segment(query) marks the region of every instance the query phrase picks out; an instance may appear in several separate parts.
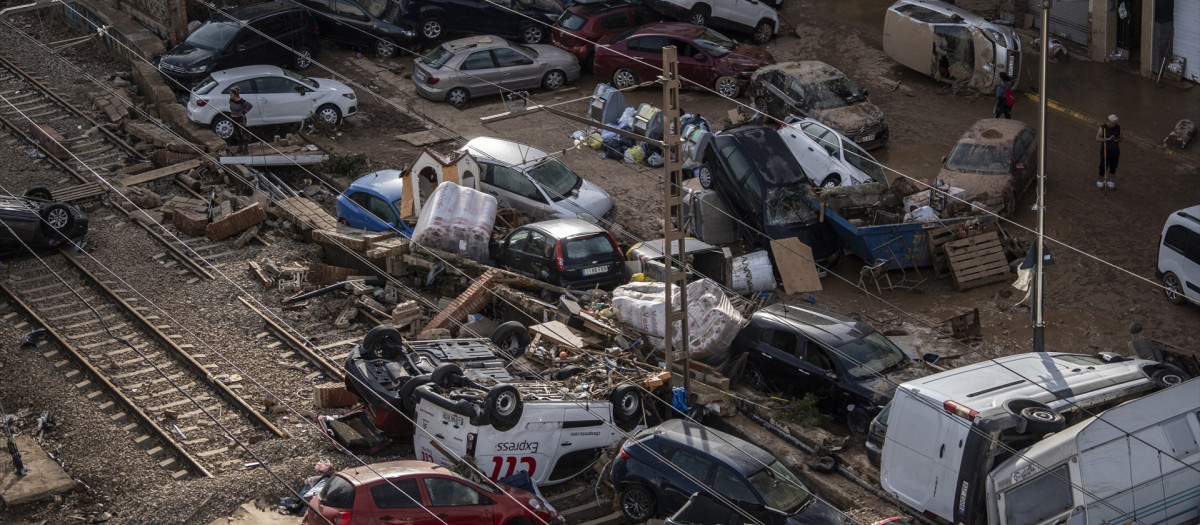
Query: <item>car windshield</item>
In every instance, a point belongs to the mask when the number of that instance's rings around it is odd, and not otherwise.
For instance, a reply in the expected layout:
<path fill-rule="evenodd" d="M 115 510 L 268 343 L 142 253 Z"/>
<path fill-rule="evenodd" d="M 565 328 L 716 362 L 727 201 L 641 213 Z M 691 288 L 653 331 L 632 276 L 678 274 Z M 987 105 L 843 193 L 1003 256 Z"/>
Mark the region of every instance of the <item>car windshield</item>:
<path fill-rule="evenodd" d="M 583 27 L 587 20 L 587 19 L 569 11 L 565 11 L 557 21 L 557 25 L 562 28 L 571 31 L 576 31 Z"/>
<path fill-rule="evenodd" d="M 729 54 L 735 50 L 738 44 L 734 41 L 725 36 L 710 29 L 705 29 L 700 35 L 693 39 L 693 42 L 699 47 L 703 49 L 716 58 L 720 58 Z"/>
<path fill-rule="evenodd" d="M 318 88 L 319 84 L 315 80 L 286 69 L 281 70 L 286 77 L 301 83 L 314 89 Z"/>
<path fill-rule="evenodd" d="M 811 500 L 811 494 L 805 485 L 777 459 L 767 467 L 749 476 L 750 483 L 763 498 L 766 506 L 789 514 Z"/>
<path fill-rule="evenodd" d="M 569 194 L 581 183 L 581 178 L 568 167 L 557 159 L 548 157 L 527 172 L 540 185 L 545 188 L 552 200 L 557 201 L 564 199 Z"/>
<path fill-rule="evenodd" d="M 587 263 L 603 257 L 609 257 L 619 250 L 606 235 L 598 233 L 590 236 L 570 239 L 563 242 L 563 248 L 564 262 L 568 264 Z"/>
<path fill-rule="evenodd" d="M 866 100 L 866 98 L 858 88 L 845 77 L 830 79 L 819 83 L 812 87 L 808 102 L 813 109 L 825 109 L 843 107 L 858 102 Z"/>
<path fill-rule="evenodd" d="M 239 24 L 225 21 L 219 22 L 210 21 L 203 24 L 194 31 L 186 38 L 185 42 L 196 47 L 208 49 L 223 49 L 236 34 L 240 28 Z"/>
<path fill-rule="evenodd" d="M 848 373 L 851 377 L 858 379 L 868 378 L 887 370 L 906 360 L 905 353 L 879 332 L 872 332 L 864 337 L 847 342 L 836 347 L 834 354 L 847 367 Z"/>
<path fill-rule="evenodd" d="M 445 65 L 454 55 L 454 53 L 450 51 L 444 46 L 438 46 L 425 55 L 420 58 L 420 62 L 432 68 L 437 69 Z"/>
<path fill-rule="evenodd" d="M 377 18 L 381 18 L 389 5 L 389 0 L 359 0 L 359 2 L 363 8 L 373 16 Z"/>
<path fill-rule="evenodd" d="M 880 165 L 864 150 L 856 144 L 849 141 L 844 141 L 844 156 L 846 161 L 866 174 L 874 180 L 882 183 L 887 184 L 887 180 L 884 172 Z"/>
<path fill-rule="evenodd" d="M 765 209 L 767 225 L 782 226 L 801 224 L 807 224 L 813 222 L 818 218 L 816 212 L 811 206 L 804 191 L 797 188 L 782 187 L 768 190 Z"/>
<path fill-rule="evenodd" d="M 990 174 L 1006 174 L 1011 172 L 1011 150 L 1007 146 L 958 143 L 945 164 L 945 168 L 956 171 L 970 172 Z"/>

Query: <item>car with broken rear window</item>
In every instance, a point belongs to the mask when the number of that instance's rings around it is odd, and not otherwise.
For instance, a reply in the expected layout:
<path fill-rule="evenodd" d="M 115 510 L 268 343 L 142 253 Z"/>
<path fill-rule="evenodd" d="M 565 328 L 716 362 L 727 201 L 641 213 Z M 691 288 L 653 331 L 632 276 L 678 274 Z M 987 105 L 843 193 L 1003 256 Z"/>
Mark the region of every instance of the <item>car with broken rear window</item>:
<path fill-rule="evenodd" d="M 650 23 L 662 21 L 662 15 L 639 3 L 629 3 L 622 1 L 577 3 L 565 10 L 555 23 L 549 39 L 552 44 L 573 54 L 585 69 L 591 70 L 592 64 L 594 43 L 605 35 L 623 32 Z"/>
<path fill-rule="evenodd" d="M 26 191 L 23 197 L 12 195 L 0 195 L 0 255 L 26 252 L 28 248 L 52 248 L 67 245 L 86 234 L 89 222 L 88 216 L 76 208 L 66 203 L 54 201 L 49 190 L 42 187 L 33 187 Z"/>
<path fill-rule="evenodd" d="M 620 246 L 609 232 L 594 224 L 578 218 L 570 218 L 536 222 L 516 228 L 494 247 L 492 254 L 496 266 L 565 288 L 574 289 L 598 288 L 608 291 L 626 281 Z"/>
<path fill-rule="evenodd" d="M 885 54 L 900 64 L 929 76 L 936 81 L 974 90 L 981 93 L 990 95 L 999 83 L 999 73 L 1004 72 L 1014 79 L 1014 87 L 1021 71 L 1021 41 L 1015 29 L 1009 24 L 991 21 L 962 7 L 936 0 L 900 0 L 887 9 L 884 22 L 883 47 Z"/>
<path fill-rule="evenodd" d="M 1037 141 L 1034 131 L 1027 124 L 1017 119 L 980 119 L 965 132 L 948 156 L 944 158 L 942 167 L 936 178 L 951 187 L 965 190 L 964 200 L 986 210 L 1006 217 L 1014 213 L 1018 203 L 1035 178 Z"/>
<path fill-rule="evenodd" d="M 789 116 L 812 118 L 834 129 L 868 151 L 886 145 L 889 131 L 883 112 L 867 99 L 867 90 L 861 89 L 838 69 L 819 61 L 780 62 L 760 68 L 751 76 L 748 95 L 756 107 L 780 122 L 786 122 Z"/>

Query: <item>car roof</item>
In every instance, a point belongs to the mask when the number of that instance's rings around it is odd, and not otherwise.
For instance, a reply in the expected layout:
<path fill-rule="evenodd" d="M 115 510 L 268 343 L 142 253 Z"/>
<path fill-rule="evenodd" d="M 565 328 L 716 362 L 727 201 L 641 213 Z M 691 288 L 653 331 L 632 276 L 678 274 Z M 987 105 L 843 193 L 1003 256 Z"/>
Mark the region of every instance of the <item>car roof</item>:
<path fill-rule="evenodd" d="M 490 35 L 476 35 L 443 42 L 442 46 L 448 50 L 456 53 L 466 49 L 478 48 L 483 49 L 489 49 L 493 47 L 508 47 L 508 41 L 501 37 Z"/>
<path fill-rule="evenodd" d="M 304 8 L 290 2 L 274 1 L 267 1 L 248 4 L 233 8 L 227 9 L 224 11 L 227 16 L 221 18 L 234 18 L 244 21 L 252 21 L 281 12 L 291 10 L 304 10 Z"/>
<path fill-rule="evenodd" d="M 434 473 L 449 474 L 450 470 L 443 466 L 427 462 L 414 460 L 402 460 L 362 466 L 337 472 L 357 485 L 362 485 L 388 478 L 392 478 L 397 476 L 424 473 Z"/>
<path fill-rule="evenodd" d="M 822 61 L 809 60 L 803 61 L 782 62 L 765 66 L 759 69 L 757 74 L 773 70 L 777 70 L 794 77 L 804 82 L 818 82 L 833 79 L 846 78 L 846 74 Z"/>
<path fill-rule="evenodd" d="M 1020 132 L 1027 129 L 1032 130 L 1029 126 L 1020 120 L 987 118 L 978 121 L 969 128 L 958 142 L 963 143 L 995 145 L 1005 145 L 1012 144 Z"/>
<path fill-rule="evenodd" d="M 363 190 L 368 190 L 377 193 L 386 197 L 393 202 L 402 196 L 403 186 L 402 170 L 392 169 L 385 169 L 369 173 L 355 180 L 347 189 L 347 193 L 354 189 Z"/>
<path fill-rule="evenodd" d="M 605 233 L 605 230 L 585 220 L 577 218 L 564 218 L 537 222 L 526 225 L 525 228 L 531 228 L 540 230 L 557 239 L 587 234 Z"/>
<path fill-rule="evenodd" d="M 219 83 L 223 83 L 231 81 L 236 81 L 252 77 L 281 77 L 285 76 L 284 70 L 278 66 L 261 64 L 230 68 L 212 72 L 210 76 Z"/>
<path fill-rule="evenodd" d="M 685 419 L 671 419 L 649 430 L 654 434 L 655 439 L 666 440 L 691 448 L 719 459 L 744 475 L 748 475 L 758 471 L 774 462 L 776 458 L 765 450 L 740 438 Z"/>
<path fill-rule="evenodd" d="M 478 137 L 467 142 L 459 151 L 466 151 L 475 156 L 477 160 L 489 161 L 509 166 L 519 166 L 534 163 L 549 155 L 546 152 L 531 146 L 508 140 L 492 137 Z"/>
<path fill-rule="evenodd" d="M 1171 214 L 1168 219 L 1168 224 L 1177 224 L 1181 222 L 1185 219 L 1189 219 L 1192 224 L 1200 224 L 1200 205 L 1185 208 L 1177 211 Z M 1173 218 L 1178 217 L 1178 220 Z"/>
<path fill-rule="evenodd" d="M 787 145 L 775 128 L 757 125 L 740 127 L 715 134 L 714 139 L 717 144 L 726 143 L 730 140 L 737 141 L 748 161 L 752 163 L 768 184 L 775 185 L 793 182 L 804 184 L 807 180 L 804 171 Z"/>
<path fill-rule="evenodd" d="M 708 28 L 687 23 L 675 22 L 656 22 L 643 25 L 626 34 L 624 38 L 630 38 L 636 36 L 654 35 L 673 36 L 688 38 L 692 38 L 704 32 Z"/>
<path fill-rule="evenodd" d="M 834 346 L 858 339 L 875 331 L 870 326 L 856 319 L 823 309 L 805 305 L 792 305 L 777 303 L 759 310 L 752 315 L 752 319 L 763 319 L 786 325 L 803 333 L 810 339 L 822 341 Z"/>

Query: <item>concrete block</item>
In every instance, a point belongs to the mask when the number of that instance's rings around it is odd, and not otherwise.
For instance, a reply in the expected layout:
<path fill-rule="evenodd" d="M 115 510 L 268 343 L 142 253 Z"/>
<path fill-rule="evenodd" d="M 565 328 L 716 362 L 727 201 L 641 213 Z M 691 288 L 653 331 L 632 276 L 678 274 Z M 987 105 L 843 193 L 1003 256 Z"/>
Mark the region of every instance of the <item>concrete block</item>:
<path fill-rule="evenodd" d="M 11 507 L 48 498 L 57 493 L 66 493 L 74 490 L 75 482 L 56 461 L 50 458 L 42 448 L 29 435 L 19 435 L 14 437 L 14 443 L 21 454 L 22 460 L 28 472 L 26 476 L 18 476 L 12 467 L 9 456 L 6 451 L 4 468 L 0 470 L 0 497 L 5 507 Z"/>
<path fill-rule="evenodd" d="M 256 203 L 250 206 L 237 211 L 209 224 L 206 229 L 205 236 L 211 240 L 218 241 L 230 237 L 265 221 L 266 215 L 261 206 Z"/>
<path fill-rule="evenodd" d="M 30 123 L 29 128 L 29 132 L 35 136 L 43 148 L 56 158 L 63 159 L 70 157 L 70 152 L 64 147 L 65 138 L 50 126 L 45 124 Z"/>
<path fill-rule="evenodd" d="M 174 225 L 180 229 L 183 233 L 193 236 L 204 236 L 209 223 L 207 216 L 203 213 L 199 213 L 190 211 L 177 210 L 172 215 Z"/>

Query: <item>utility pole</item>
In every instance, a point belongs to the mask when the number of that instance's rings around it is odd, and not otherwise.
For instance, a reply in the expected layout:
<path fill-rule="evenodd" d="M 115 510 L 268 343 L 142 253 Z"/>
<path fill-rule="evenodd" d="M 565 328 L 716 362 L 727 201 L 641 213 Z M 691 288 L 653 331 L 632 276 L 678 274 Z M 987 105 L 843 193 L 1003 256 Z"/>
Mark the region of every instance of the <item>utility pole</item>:
<path fill-rule="evenodd" d="M 1042 0 L 1041 9 L 1040 62 L 1039 85 L 1039 110 L 1038 187 L 1036 206 L 1037 217 L 1036 255 L 1033 310 L 1034 317 L 1033 352 L 1044 352 L 1044 338 L 1045 326 L 1043 310 L 1044 252 L 1045 206 L 1044 202 L 1046 163 L 1046 149 L 1047 77 L 1048 38 L 1049 12 L 1053 0 Z"/>

